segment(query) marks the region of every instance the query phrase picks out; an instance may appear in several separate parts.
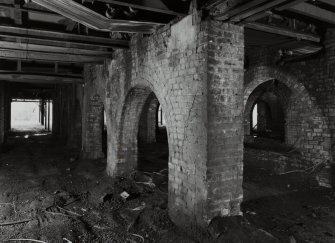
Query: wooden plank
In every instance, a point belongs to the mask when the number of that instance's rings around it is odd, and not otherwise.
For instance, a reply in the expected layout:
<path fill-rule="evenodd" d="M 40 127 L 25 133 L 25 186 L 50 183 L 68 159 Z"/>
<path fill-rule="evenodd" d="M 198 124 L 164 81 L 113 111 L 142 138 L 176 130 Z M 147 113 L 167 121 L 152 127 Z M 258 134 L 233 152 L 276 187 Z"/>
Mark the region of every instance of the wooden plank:
<path fill-rule="evenodd" d="M 11 82 L 35 83 L 48 84 L 69 83 L 84 83 L 83 78 L 78 76 L 65 76 L 45 73 L 35 74 L 19 72 L 4 72 L 0 71 L 0 80 Z"/>
<path fill-rule="evenodd" d="M 35 51 L 51 53 L 60 53 L 76 55 L 84 55 L 101 56 L 110 57 L 112 54 L 112 52 L 103 51 L 89 50 L 85 49 L 69 48 L 50 46 L 45 45 L 41 45 L 22 43 L 8 42 L 4 41 L 0 41 L 0 47 L 6 49 L 13 49 L 29 51 Z"/>
<path fill-rule="evenodd" d="M 98 44 L 90 44 L 75 42 L 64 41 L 58 40 L 51 40 L 39 38 L 31 37 L 28 38 L 26 37 L 15 35 L 5 34 L 1 34 L 0 32 L 0 37 L 12 38 L 16 39 L 17 42 L 28 43 L 32 43 L 33 41 L 37 41 L 40 43 L 39 44 L 51 46 L 59 46 L 69 48 L 87 49 L 90 50 L 101 50 L 107 48 L 120 48 L 120 47 L 116 47 L 108 45 Z M 125 48 L 126 47 L 122 47 L 121 48 Z"/>
<path fill-rule="evenodd" d="M 294 0 L 292 1 L 280 6 L 281 7 L 276 8 L 276 10 L 281 11 L 285 10 L 293 6 L 304 2 L 308 0 Z"/>
<path fill-rule="evenodd" d="M 72 41 L 80 43 L 97 44 L 101 44 L 109 46 L 110 48 L 119 46 L 122 47 L 129 47 L 129 42 L 124 40 L 119 40 L 100 37 L 91 36 L 83 35 L 72 34 L 61 32 L 43 30 L 33 29 L 22 28 L 9 26 L 0 26 L 0 34 L 7 33 L 14 34 L 26 37 L 36 37 L 54 40 Z"/>
<path fill-rule="evenodd" d="M 26 8 L 15 8 L 11 6 L 13 5 L 5 4 L 1 4 L 0 2 L 0 9 L 4 9 L 12 11 L 13 10 L 19 11 L 22 12 L 29 12 L 34 13 L 47 15 L 52 16 L 61 16 L 58 14 L 53 12 L 38 10 Z"/>
<path fill-rule="evenodd" d="M 300 3 L 300 4 L 293 6 L 290 8 L 289 9 L 290 11 L 307 16 L 321 21 L 329 23 L 335 25 L 335 13 L 322 9 L 310 4 L 304 3 Z"/>
<path fill-rule="evenodd" d="M 335 1 L 333 0 L 318 0 L 318 2 L 320 2 L 333 6 L 335 6 Z"/>
<path fill-rule="evenodd" d="M 302 33 L 297 32 L 286 29 L 273 26 L 271 26 L 259 23 L 247 23 L 246 22 L 245 27 L 251 29 L 265 32 L 280 35 L 295 38 L 299 40 L 303 40 L 310 41 L 318 43 L 320 42 L 320 37 L 315 35 Z"/>
<path fill-rule="evenodd" d="M 266 11 L 259 13 L 255 15 L 249 17 L 242 21 L 243 22 L 253 22 L 257 20 L 265 17 L 272 14 L 272 12 L 270 11 Z"/>
<path fill-rule="evenodd" d="M 109 19 L 78 3 L 71 0 L 32 0 L 33 2 L 38 4 L 46 8 L 62 15 L 74 21 L 82 24 L 88 27 L 96 30 L 109 32 L 112 31 L 124 32 L 133 33 L 152 33 L 157 27 L 161 25 L 160 23 L 146 22 L 123 20 Z"/>
<path fill-rule="evenodd" d="M 16 49 L 5 49 L 0 47 L 0 58 L 9 59 L 32 60 L 47 61 L 54 62 L 58 62 L 81 63 L 99 63 L 103 62 L 106 58 L 107 57 L 99 56 L 77 55 L 58 53 L 52 53 L 33 51 L 28 51 Z"/>
<path fill-rule="evenodd" d="M 267 3 L 261 5 L 255 8 L 248 10 L 237 15 L 230 19 L 233 22 L 238 22 L 242 20 L 248 18 L 246 17 L 252 16 L 256 14 L 270 9 L 288 0 L 274 0 Z"/>
<path fill-rule="evenodd" d="M 167 8 L 161 0 L 147 0 L 133 1 L 125 0 L 121 1 L 115 0 L 96 0 L 96 1 L 113 4 L 121 6 L 131 7 L 136 9 L 140 9 L 154 12 L 168 14 L 178 16 L 182 16 L 182 17 L 187 15 L 188 14 L 184 13 L 173 11 Z"/>
<path fill-rule="evenodd" d="M 223 4 L 221 3 L 228 1 L 226 0 L 214 0 L 212 1 L 211 1 L 205 4 L 205 9 L 209 10 L 219 5 L 219 4 Z"/>
<path fill-rule="evenodd" d="M 247 10 L 254 7 L 267 1 L 268 0 L 254 0 L 247 3 L 232 9 L 225 12 L 214 17 L 217 19 L 220 20 L 226 20 L 230 18 L 235 15 Z"/>

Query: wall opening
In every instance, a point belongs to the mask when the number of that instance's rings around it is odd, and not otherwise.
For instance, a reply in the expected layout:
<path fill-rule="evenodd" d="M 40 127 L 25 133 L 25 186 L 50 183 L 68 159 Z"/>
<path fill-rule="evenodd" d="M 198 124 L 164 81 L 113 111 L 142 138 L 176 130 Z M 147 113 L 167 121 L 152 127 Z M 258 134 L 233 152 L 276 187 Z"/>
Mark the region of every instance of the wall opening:
<path fill-rule="evenodd" d="M 256 103 L 253 108 L 252 111 L 252 115 L 251 119 L 252 117 L 251 129 L 253 130 L 257 130 L 258 118 L 258 107 L 257 103 Z"/>
<path fill-rule="evenodd" d="M 102 150 L 105 158 L 107 158 L 108 143 L 107 142 L 107 126 L 106 113 L 104 108 L 103 118 L 103 122 L 102 137 Z"/>
<path fill-rule="evenodd" d="M 22 132 L 33 133 L 37 134 L 42 132 L 44 133 L 52 131 L 53 109 L 53 105 L 51 100 L 39 100 L 17 99 L 13 99 L 11 103 L 11 132 Z"/>
<path fill-rule="evenodd" d="M 138 169 L 141 171 L 153 171 L 158 172 L 167 171 L 168 165 L 168 160 L 169 154 L 166 124 L 164 116 L 164 112 L 155 95 L 152 92 L 147 99 L 145 103 L 141 112 L 139 125 L 138 138 Z"/>
<path fill-rule="evenodd" d="M 167 137 L 168 124 L 160 127 L 159 122 L 161 122 L 158 116 L 163 114 L 164 120 L 164 105 L 162 105 L 163 110 L 158 108 L 160 104 L 157 97 L 149 87 L 142 86 L 138 86 L 131 89 L 127 95 L 123 106 L 120 123 L 119 138 L 116 152 L 117 158 L 116 165 L 108 164 L 111 173 L 123 174 L 136 170 L 141 174 L 150 175 L 154 184 L 161 190 L 168 193 L 168 184 L 169 174 L 168 176 L 169 146 Z M 114 155 L 109 152 L 110 158 Z M 115 149 L 113 145 L 111 149 Z"/>
<path fill-rule="evenodd" d="M 283 83 L 276 80 L 270 80 L 260 84 L 252 91 L 247 100 L 244 113 L 244 117 L 247 127 L 245 132 L 244 147 L 244 179 L 243 181 L 245 200 L 255 199 L 266 195 L 266 188 L 276 187 L 273 177 L 273 173 L 281 173 L 284 168 L 280 167 L 295 160 L 296 154 L 291 152 L 292 146 L 286 143 L 285 133 L 286 127 L 291 123 L 287 116 L 290 115 L 292 91 Z"/>

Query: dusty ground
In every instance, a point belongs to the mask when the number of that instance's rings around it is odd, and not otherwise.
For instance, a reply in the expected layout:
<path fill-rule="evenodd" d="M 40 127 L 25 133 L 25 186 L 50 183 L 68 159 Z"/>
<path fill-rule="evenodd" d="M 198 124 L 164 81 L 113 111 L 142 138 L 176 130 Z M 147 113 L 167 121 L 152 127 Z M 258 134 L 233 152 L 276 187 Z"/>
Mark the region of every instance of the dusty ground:
<path fill-rule="evenodd" d="M 134 172 L 112 181 L 105 173 L 106 160 L 80 160 L 78 151 L 65 148 L 56 141 L 51 140 L 50 135 L 24 137 L 25 133 L 16 132 L 9 140 L 4 152 L 0 157 L 0 224 L 10 223 L 0 227 L 0 242 L 17 242 L 9 239 L 32 239 L 48 242 L 178 242 L 262 242 L 266 243 L 273 242 L 316 242 L 320 243 L 335 242 L 335 192 L 329 189 L 315 188 L 310 190 L 306 185 L 306 178 L 300 175 L 276 176 L 265 170 L 245 166 L 245 181 L 244 185 L 245 201 L 242 205 L 244 216 L 231 219 L 218 219 L 212 223 L 208 229 L 194 239 L 175 227 L 169 219 L 167 212 L 167 172 L 164 168 L 167 156 L 166 145 L 161 144 L 142 147 L 141 162 L 139 168 L 150 173 Z M 119 195 L 126 190 L 130 196 L 125 200 Z"/>

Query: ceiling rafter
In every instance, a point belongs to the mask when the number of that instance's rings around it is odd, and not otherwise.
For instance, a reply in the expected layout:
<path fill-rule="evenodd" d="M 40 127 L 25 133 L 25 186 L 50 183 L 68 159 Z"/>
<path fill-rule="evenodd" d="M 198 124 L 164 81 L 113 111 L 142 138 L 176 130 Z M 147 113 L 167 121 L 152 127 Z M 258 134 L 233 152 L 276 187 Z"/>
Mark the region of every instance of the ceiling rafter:
<path fill-rule="evenodd" d="M 101 2 L 108 3 L 121 6 L 130 7 L 143 10 L 172 15 L 179 16 L 186 16 L 187 13 L 178 12 L 171 10 L 167 7 L 165 5 L 161 0 L 143 0 L 137 1 L 121 0 L 123 1 L 117 0 L 97 0 L 95 1 Z"/>
<path fill-rule="evenodd" d="M 314 42 L 319 43 L 320 41 L 320 37 L 316 35 L 301 33 L 299 32 L 273 26 L 263 24 L 259 23 L 247 23 L 246 22 L 245 27 L 251 29 L 265 32 L 294 38 L 298 40 L 302 40 Z"/>
<path fill-rule="evenodd" d="M 71 83 L 84 83 L 83 79 L 81 75 L 58 75 L 54 73 L 37 73 L 19 72 L 15 71 L 11 72 L 5 71 L 0 70 L 0 80 L 6 81 L 9 82 L 16 82 L 46 84 L 50 84 Z"/>
<path fill-rule="evenodd" d="M 239 22 L 247 18 L 256 14 L 261 13 L 281 4 L 287 1 L 288 0 L 275 0 L 268 2 L 254 8 L 248 10 L 244 12 L 240 13 L 236 15 L 230 19 L 233 22 Z"/>
<path fill-rule="evenodd" d="M 71 34 L 63 32 L 50 31 L 24 28 L 8 26 L 0 26 L 0 35 L 5 35 L 13 37 L 24 38 L 34 38 L 42 40 L 58 41 L 78 44 L 99 46 L 111 48 L 129 48 L 129 41 L 124 40 L 120 40 L 107 38 L 75 34 Z"/>
<path fill-rule="evenodd" d="M 71 0 L 31 0 L 31 1 L 44 7 L 72 20 L 82 24 L 88 27 L 96 30 L 108 32 L 113 31 L 133 33 L 150 33 L 154 31 L 156 27 L 160 26 L 160 23 L 146 22 L 123 20 L 111 19 L 107 18 L 80 4 Z"/>
<path fill-rule="evenodd" d="M 319 8 L 311 4 L 305 3 L 301 3 L 297 5 L 292 6 L 287 10 L 309 17 L 316 19 L 320 21 L 329 23 L 330 24 L 335 25 L 335 13 L 324 9 Z"/>
<path fill-rule="evenodd" d="M 39 51 L 26 50 L 22 48 L 18 47 L 14 49 L 4 48 L 0 47 L 0 58 L 9 59 L 13 59 L 18 60 L 16 59 L 25 60 L 33 60 L 51 62 L 75 63 L 102 63 L 106 58 L 106 56 L 98 56 L 80 55 L 60 53 L 41 52 Z"/>

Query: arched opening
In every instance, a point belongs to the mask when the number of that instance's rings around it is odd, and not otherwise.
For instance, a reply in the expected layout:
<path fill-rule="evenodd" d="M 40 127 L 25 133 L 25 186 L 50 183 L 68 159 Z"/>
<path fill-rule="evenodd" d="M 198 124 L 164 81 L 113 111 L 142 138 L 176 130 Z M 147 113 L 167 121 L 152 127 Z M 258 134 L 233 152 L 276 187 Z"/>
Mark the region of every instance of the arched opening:
<path fill-rule="evenodd" d="M 141 112 L 139 124 L 138 139 L 138 169 L 141 171 L 154 171 L 158 172 L 163 170 L 167 170 L 168 166 L 168 153 L 169 155 L 168 146 L 166 124 L 162 107 L 159 103 L 157 98 L 153 92 L 148 97 L 145 103 Z"/>
<path fill-rule="evenodd" d="M 110 146 L 108 161 L 112 161 L 116 158 L 116 163 L 109 163 L 107 168 L 109 173 L 124 174 L 135 170 L 142 174 L 151 176 L 154 184 L 163 191 L 168 192 L 168 171 L 169 149 L 167 136 L 168 122 L 163 126 L 159 122 L 159 110 L 164 117 L 164 104 L 160 103 L 157 96 L 150 88 L 141 86 L 136 86 L 129 91 L 127 95 L 123 106 L 120 123 L 120 128 L 118 132 L 117 144 Z M 161 104 L 162 109 L 158 109 Z M 160 175 L 157 177 L 152 175 Z M 138 174 L 135 172 L 134 176 Z"/>
<path fill-rule="evenodd" d="M 260 198 L 282 190 L 298 189 L 306 186 L 306 181 L 315 180 L 306 174 L 300 173 L 290 173 L 293 171 L 302 171 L 315 166 L 317 162 L 326 161 L 328 158 L 330 143 L 326 140 L 322 139 L 311 131 L 317 131 L 321 124 L 326 123 L 319 108 L 302 83 L 300 83 L 296 78 L 276 69 L 265 67 L 249 70 L 245 77 L 246 81 L 244 92 L 244 166 L 243 174 L 244 200 L 246 202 L 252 199 Z M 325 133 L 330 132 L 325 129 Z"/>
<path fill-rule="evenodd" d="M 284 111 L 280 99 L 276 93 L 272 91 L 266 91 L 259 96 L 256 100 L 250 113 L 251 125 L 250 129 L 252 137 L 259 137 L 268 138 L 280 141 L 284 141 L 285 133 L 285 124 Z"/>
<path fill-rule="evenodd" d="M 106 112 L 104 108 L 103 117 L 103 121 L 102 138 L 102 150 L 105 158 L 107 158 L 107 147 L 108 149 L 107 140 L 107 129 Z"/>
<path fill-rule="evenodd" d="M 259 83 L 250 93 L 245 104 L 244 117 L 245 126 L 244 147 L 244 168 L 243 172 L 244 206 L 248 211 L 252 201 L 278 193 L 281 188 L 285 188 L 287 181 L 281 179 L 279 174 L 291 169 L 293 164 L 296 162 L 298 158 L 302 158 L 302 154 L 297 145 L 291 143 L 287 133 L 299 119 L 292 119 L 292 105 L 295 99 L 295 91 L 279 80 L 272 79 L 267 81 Z"/>
<path fill-rule="evenodd" d="M 274 149 L 278 148 L 280 150 L 283 146 L 288 145 L 288 138 L 285 136 L 286 132 L 292 124 L 292 120 L 289 119 L 288 114 L 290 114 L 290 101 L 292 94 L 290 88 L 280 81 L 276 80 L 269 80 L 258 85 L 251 93 L 248 97 L 244 110 L 245 144 L 252 147 L 258 146 L 263 148 L 265 143 L 268 145 L 269 149 Z"/>

